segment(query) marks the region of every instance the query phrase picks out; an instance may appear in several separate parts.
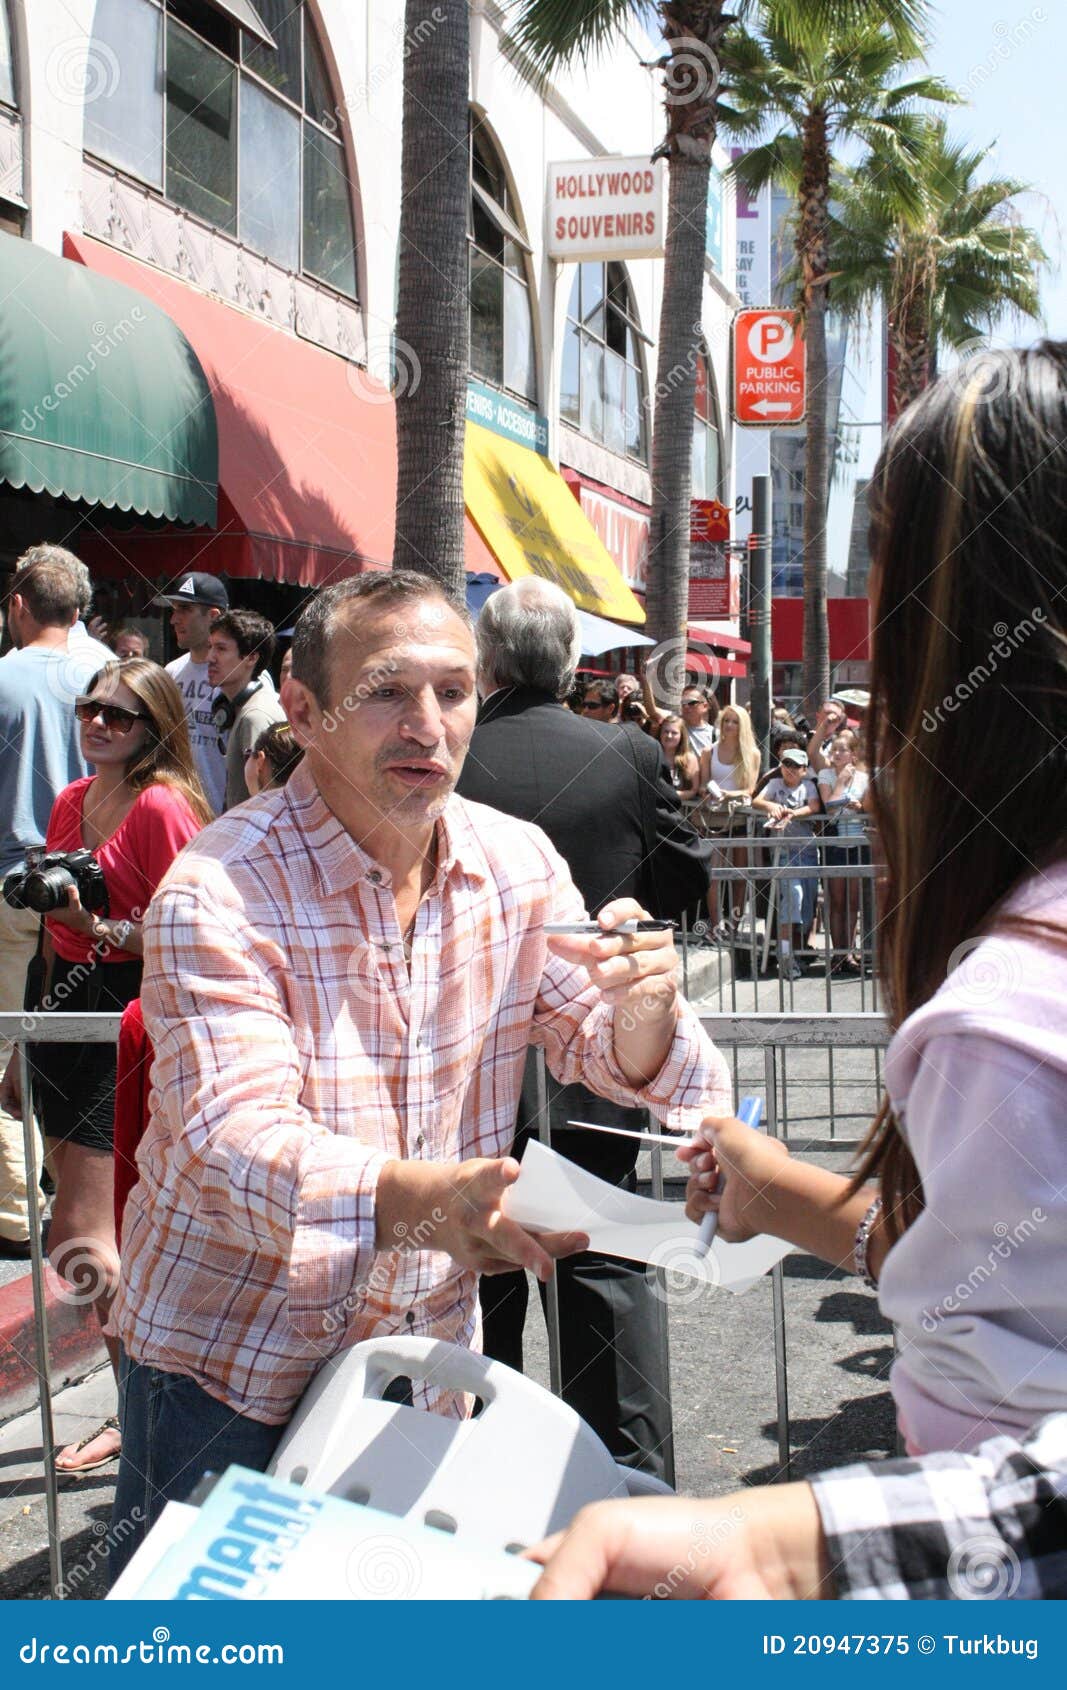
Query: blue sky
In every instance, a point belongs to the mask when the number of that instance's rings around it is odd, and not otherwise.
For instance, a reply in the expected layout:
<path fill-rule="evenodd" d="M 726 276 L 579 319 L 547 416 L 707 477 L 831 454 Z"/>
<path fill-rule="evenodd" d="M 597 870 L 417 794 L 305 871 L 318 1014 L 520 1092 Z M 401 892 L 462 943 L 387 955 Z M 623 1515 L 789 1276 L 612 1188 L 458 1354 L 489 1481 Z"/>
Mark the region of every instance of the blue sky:
<path fill-rule="evenodd" d="M 996 144 L 988 170 L 1030 181 L 1036 191 L 1020 202 L 1028 222 L 1037 228 L 1054 265 L 1042 283 L 1044 329 L 1055 338 L 1067 338 L 1067 275 L 1064 268 L 1064 241 L 1067 236 L 1067 94 L 1063 73 L 1067 41 L 1067 19 L 1062 0 L 1046 0 L 1035 6 L 1027 0 L 944 0 L 934 13 L 929 66 L 967 96 L 971 103 L 948 113 L 953 132 L 978 145 Z M 1005 332 L 1012 339 L 1028 339 L 1036 330 L 1026 325 Z"/>
<path fill-rule="evenodd" d="M 968 104 L 945 109 L 951 132 L 979 148 L 994 148 L 981 173 L 1011 176 L 1032 185 L 1033 191 L 1019 198 L 1018 205 L 1027 222 L 1037 229 L 1051 261 L 1041 281 L 1042 321 L 1004 319 L 992 338 L 999 343 L 1024 343 L 1043 333 L 1067 340 L 1067 91 L 1061 71 L 1067 49 L 1067 17 L 1063 0 L 1045 0 L 1038 6 L 1027 0 L 944 0 L 933 12 L 928 67 L 966 97 Z M 858 383 L 851 388 L 853 419 L 870 423 L 881 415 L 881 360 L 876 337 L 858 336 L 852 352 Z M 850 486 L 837 485 L 831 492 L 827 529 L 830 569 L 843 571 L 848 552 L 853 500 Z M 881 429 L 868 426 L 858 429 L 858 475 L 869 476 L 881 443 Z"/>

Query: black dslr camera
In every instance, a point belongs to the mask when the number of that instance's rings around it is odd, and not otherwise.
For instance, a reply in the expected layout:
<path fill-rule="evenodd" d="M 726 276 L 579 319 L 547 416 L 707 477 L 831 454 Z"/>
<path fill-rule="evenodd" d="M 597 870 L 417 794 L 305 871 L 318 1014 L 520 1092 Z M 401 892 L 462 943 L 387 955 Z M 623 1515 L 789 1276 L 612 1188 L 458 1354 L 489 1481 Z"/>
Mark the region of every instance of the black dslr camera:
<path fill-rule="evenodd" d="M 15 909 L 29 909 L 42 914 L 66 907 L 68 889 L 77 886 L 82 908 L 108 914 L 108 895 L 101 866 L 87 848 L 69 852 L 48 852 L 39 854 L 26 869 L 13 871 L 4 880 L 2 891 L 5 902 Z"/>

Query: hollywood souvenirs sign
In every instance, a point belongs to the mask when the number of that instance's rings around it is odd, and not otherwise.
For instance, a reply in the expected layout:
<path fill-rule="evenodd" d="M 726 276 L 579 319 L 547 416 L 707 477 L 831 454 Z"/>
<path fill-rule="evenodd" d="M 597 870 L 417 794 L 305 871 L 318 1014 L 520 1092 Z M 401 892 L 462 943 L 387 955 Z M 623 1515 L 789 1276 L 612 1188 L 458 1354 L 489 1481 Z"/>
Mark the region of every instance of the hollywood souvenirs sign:
<path fill-rule="evenodd" d="M 557 261 L 632 259 L 662 256 L 665 246 L 666 224 L 664 161 L 651 163 L 647 157 L 612 157 L 548 164 L 546 203 L 548 256 Z"/>

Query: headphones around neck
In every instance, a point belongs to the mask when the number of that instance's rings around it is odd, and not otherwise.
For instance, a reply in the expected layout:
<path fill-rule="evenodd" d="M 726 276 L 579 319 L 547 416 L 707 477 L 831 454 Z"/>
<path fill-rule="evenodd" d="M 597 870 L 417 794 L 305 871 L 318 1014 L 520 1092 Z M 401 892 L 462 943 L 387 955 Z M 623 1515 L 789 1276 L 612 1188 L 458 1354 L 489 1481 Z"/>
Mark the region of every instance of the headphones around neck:
<path fill-rule="evenodd" d="M 212 703 L 211 712 L 213 723 L 220 734 L 228 732 L 233 726 L 238 714 L 245 704 L 263 685 L 262 677 L 257 677 L 252 680 L 231 700 L 223 693 L 218 693 Z"/>

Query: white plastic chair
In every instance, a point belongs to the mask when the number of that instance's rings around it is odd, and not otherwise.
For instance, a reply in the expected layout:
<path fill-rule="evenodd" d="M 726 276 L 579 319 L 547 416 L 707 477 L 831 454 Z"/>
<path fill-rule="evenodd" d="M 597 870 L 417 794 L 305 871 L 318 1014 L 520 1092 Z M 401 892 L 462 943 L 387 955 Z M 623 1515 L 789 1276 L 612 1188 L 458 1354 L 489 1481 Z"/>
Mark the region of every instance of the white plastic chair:
<path fill-rule="evenodd" d="M 460 1346 L 425 1338 L 397 1336 L 366 1340 L 320 1371 L 299 1405 L 268 1471 L 282 1479 L 466 1536 L 497 1548 L 515 1550 L 567 1525 L 584 1504 L 611 1497 L 671 1494 L 669 1487 L 650 1475 L 619 1466 L 591 1428 L 566 1404 L 515 1371 Z M 479 1397 L 484 1405 L 479 1417 L 463 1421 L 381 1399 L 390 1384 L 399 1377 Z"/>

